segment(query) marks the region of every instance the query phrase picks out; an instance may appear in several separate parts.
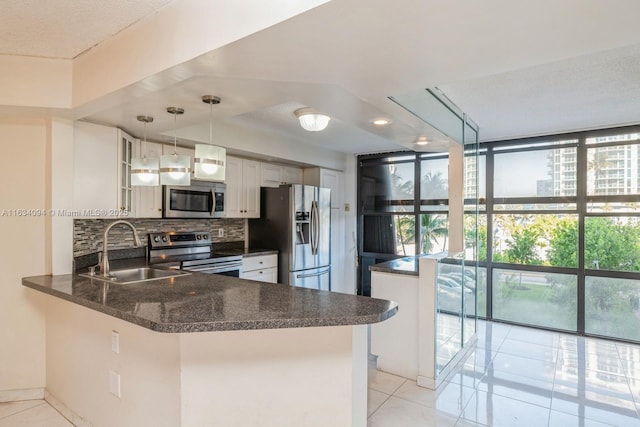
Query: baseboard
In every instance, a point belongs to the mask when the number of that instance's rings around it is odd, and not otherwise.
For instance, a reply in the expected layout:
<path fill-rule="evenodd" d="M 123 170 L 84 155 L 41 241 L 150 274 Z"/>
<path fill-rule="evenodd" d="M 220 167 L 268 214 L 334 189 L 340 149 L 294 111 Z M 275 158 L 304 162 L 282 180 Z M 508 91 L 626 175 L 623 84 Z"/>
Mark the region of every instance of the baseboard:
<path fill-rule="evenodd" d="M 24 389 L 8 390 L 0 391 L 0 403 L 1 403 L 30 400 L 40 400 L 44 399 L 45 389 L 43 388 L 32 388 L 28 389 Z"/>
<path fill-rule="evenodd" d="M 44 392 L 44 399 L 54 408 L 75 426 L 78 427 L 94 427 L 91 423 L 81 417 L 69 408 L 67 406 L 46 390 Z"/>

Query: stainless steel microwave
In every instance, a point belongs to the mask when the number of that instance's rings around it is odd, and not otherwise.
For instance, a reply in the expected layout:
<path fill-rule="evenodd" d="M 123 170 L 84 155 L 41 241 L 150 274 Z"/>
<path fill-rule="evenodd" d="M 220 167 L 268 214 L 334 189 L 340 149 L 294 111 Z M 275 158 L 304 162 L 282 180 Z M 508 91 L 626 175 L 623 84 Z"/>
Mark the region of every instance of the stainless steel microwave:
<path fill-rule="evenodd" d="M 192 181 L 192 185 L 188 186 L 163 186 L 163 218 L 225 218 L 225 201 L 226 185 L 223 183 L 214 183 L 202 181 Z"/>

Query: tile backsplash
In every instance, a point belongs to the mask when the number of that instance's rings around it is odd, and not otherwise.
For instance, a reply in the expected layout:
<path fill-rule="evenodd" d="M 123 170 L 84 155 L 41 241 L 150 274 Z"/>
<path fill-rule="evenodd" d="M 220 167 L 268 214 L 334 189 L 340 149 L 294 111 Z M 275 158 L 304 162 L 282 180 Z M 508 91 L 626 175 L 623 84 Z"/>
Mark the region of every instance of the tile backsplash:
<path fill-rule="evenodd" d="M 244 241 L 245 237 L 245 219 L 136 219 L 126 219 L 133 224 L 146 247 L 147 241 L 147 236 L 149 232 L 190 231 L 209 231 L 213 243 L 218 243 Z M 73 257 L 77 257 L 97 252 L 102 250 L 102 236 L 106 227 L 115 220 L 93 219 L 74 219 L 73 246 Z M 112 228 L 109 234 L 109 249 L 121 249 L 133 247 L 133 237 L 131 231 L 128 227 L 119 225 Z M 221 227 L 224 231 L 224 237 L 218 237 L 218 231 Z"/>

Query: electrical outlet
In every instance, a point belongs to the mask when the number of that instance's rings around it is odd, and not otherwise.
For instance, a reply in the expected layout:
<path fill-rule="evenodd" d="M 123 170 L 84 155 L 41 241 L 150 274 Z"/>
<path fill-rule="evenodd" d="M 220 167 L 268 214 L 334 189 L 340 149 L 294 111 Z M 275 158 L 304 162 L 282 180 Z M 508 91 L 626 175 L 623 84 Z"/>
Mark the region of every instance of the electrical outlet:
<path fill-rule="evenodd" d="M 112 331 L 111 342 L 111 348 L 114 353 L 119 354 L 119 333 L 116 331 Z"/>
<path fill-rule="evenodd" d="M 222 228 L 218 229 L 218 237 L 224 237 L 224 230 L 225 229 Z"/>
<path fill-rule="evenodd" d="M 109 392 L 119 398 L 121 397 L 121 382 L 120 375 L 117 373 L 113 371 L 109 371 Z"/>

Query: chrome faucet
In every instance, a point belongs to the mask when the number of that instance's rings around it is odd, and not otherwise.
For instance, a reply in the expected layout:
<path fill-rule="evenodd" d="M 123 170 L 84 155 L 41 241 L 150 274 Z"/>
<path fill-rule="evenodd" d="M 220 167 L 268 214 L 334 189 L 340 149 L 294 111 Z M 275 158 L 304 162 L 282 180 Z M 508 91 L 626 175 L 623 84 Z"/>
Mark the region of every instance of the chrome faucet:
<path fill-rule="evenodd" d="M 137 247 L 141 246 L 142 244 L 139 238 L 137 231 L 133 225 L 129 222 L 124 220 L 118 220 L 108 225 L 104 232 L 103 237 L 103 244 L 102 259 L 100 265 L 101 275 L 105 277 L 109 277 L 110 270 L 108 256 L 108 234 L 111 229 L 116 225 L 121 224 L 126 225 L 132 229 L 134 240 L 134 245 Z"/>

